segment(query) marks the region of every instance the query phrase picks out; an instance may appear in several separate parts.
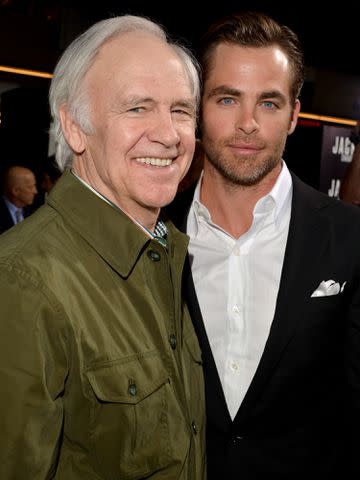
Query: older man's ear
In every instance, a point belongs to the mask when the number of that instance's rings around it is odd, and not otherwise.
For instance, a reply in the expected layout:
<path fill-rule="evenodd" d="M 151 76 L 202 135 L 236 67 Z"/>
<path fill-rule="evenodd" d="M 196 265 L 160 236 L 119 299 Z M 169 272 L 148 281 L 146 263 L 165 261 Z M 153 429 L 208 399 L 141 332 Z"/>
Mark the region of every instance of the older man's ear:
<path fill-rule="evenodd" d="M 86 136 L 81 128 L 78 123 L 74 121 L 67 108 L 66 104 L 61 106 L 59 111 L 61 123 L 64 135 L 67 141 L 71 148 L 76 154 L 80 154 L 84 152 L 86 147 Z"/>

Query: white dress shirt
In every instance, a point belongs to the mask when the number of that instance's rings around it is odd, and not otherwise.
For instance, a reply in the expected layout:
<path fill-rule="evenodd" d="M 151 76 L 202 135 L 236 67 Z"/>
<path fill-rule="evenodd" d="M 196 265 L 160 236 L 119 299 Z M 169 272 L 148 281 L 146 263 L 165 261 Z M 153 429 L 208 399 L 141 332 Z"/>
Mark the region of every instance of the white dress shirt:
<path fill-rule="evenodd" d="M 247 232 L 236 239 L 216 225 L 212 223 L 210 213 L 200 201 L 200 193 L 201 177 L 196 188 L 187 223 L 187 232 L 190 237 L 189 251 L 195 287 L 208 337 L 224 392 L 231 418 L 234 419 L 257 369 L 267 340 L 274 315 L 290 220 L 292 193 L 292 179 L 287 167 L 283 161 L 281 172 L 272 190 L 257 202 L 254 209 L 252 225 Z"/>

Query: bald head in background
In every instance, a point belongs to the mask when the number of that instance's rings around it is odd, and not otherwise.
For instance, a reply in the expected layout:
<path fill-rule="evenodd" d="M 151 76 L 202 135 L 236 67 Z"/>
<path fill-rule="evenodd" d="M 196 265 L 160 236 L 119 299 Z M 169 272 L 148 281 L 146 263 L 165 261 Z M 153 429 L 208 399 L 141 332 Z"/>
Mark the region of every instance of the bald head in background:
<path fill-rule="evenodd" d="M 3 194 L 11 203 L 20 208 L 31 205 L 37 192 L 35 175 L 30 169 L 20 166 L 13 166 L 9 168 L 5 174 L 3 186 Z"/>
<path fill-rule="evenodd" d="M 31 205 L 37 192 L 35 175 L 30 169 L 20 166 L 11 166 L 5 171 L 2 181 L 2 195 L 0 195 L 0 233 L 2 233 L 23 220 L 30 213 L 26 207 Z"/>

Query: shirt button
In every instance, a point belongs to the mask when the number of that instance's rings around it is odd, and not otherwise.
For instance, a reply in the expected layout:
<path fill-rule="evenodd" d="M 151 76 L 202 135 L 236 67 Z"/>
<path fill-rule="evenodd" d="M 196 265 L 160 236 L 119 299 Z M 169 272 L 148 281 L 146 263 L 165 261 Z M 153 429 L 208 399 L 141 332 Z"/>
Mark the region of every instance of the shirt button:
<path fill-rule="evenodd" d="M 157 262 L 159 261 L 161 257 L 159 253 L 160 252 L 158 252 L 154 250 L 150 250 L 147 252 L 147 256 L 153 261 Z"/>
<path fill-rule="evenodd" d="M 130 384 L 128 388 L 128 391 L 131 396 L 135 396 L 137 393 L 137 389 L 136 384 Z"/>
<path fill-rule="evenodd" d="M 237 371 L 239 367 L 238 363 L 234 361 L 230 363 L 230 367 L 232 371 Z"/>
<path fill-rule="evenodd" d="M 235 247 L 233 251 L 233 255 L 236 256 L 240 256 L 240 249 L 239 247 Z"/>
<path fill-rule="evenodd" d="M 196 436 L 197 433 L 197 426 L 194 420 L 193 420 L 191 424 L 193 432 Z"/>
<path fill-rule="evenodd" d="M 177 346 L 177 340 L 175 334 L 171 334 L 169 337 L 169 342 L 171 346 L 172 349 L 175 350 Z"/>
<path fill-rule="evenodd" d="M 233 313 L 239 314 L 241 309 L 236 304 L 232 309 Z"/>

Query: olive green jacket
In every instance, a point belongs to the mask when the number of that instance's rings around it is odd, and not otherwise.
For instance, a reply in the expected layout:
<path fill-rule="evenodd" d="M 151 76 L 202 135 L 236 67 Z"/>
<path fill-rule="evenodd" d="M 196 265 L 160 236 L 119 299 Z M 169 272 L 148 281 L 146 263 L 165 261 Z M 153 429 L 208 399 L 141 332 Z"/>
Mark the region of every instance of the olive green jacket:
<path fill-rule="evenodd" d="M 188 239 L 169 222 L 168 249 L 146 236 L 128 217 L 93 193 L 70 173 L 66 172 L 51 193 L 47 204 L 29 218 L 0 237 L 0 480 L 80 479 L 93 480 L 167 479 L 198 480 L 205 478 L 204 401 L 201 355 L 188 312 L 181 298 L 181 277 Z"/>

